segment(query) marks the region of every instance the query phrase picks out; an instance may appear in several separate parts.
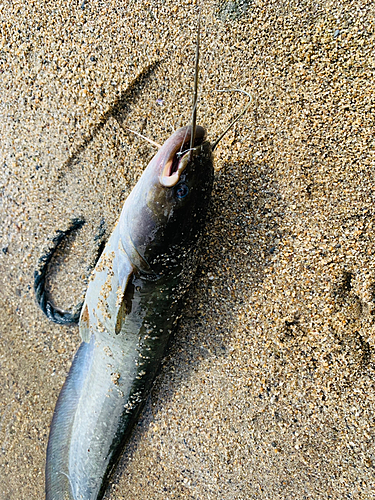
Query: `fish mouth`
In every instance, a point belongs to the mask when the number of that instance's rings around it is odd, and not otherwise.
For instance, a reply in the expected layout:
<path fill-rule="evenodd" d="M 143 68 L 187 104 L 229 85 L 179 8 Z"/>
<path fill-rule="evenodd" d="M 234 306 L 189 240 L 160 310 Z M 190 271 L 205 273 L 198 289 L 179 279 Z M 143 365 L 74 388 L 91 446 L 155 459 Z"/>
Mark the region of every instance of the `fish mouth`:
<path fill-rule="evenodd" d="M 162 186 L 167 187 L 174 187 L 178 182 L 182 173 L 186 168 L 191 158 L 190 140 L 191 134 L 191 125 L 179 128 L 163 145 L 159 152 L 161 155 L 161 162 L 160 160 L 161 171 L 159 179 Z M 196 129 L 194 145 L 194 150 L 202 144 L 206 136 L 206 132 L 204 128 L 198 125 Z"/>

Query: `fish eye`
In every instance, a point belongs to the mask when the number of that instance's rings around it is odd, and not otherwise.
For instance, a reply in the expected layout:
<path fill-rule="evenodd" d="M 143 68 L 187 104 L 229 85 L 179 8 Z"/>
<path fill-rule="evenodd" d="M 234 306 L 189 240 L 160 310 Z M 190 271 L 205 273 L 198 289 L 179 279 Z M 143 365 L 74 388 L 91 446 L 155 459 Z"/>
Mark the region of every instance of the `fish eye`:
<path fill-rule="evenodd" d="M 177 186 L 176 193 L 177 198 L 182 199 L 186 197 L 189 192 L 189 189 L 187 185 L 183 183 L 182 183 Z"/>

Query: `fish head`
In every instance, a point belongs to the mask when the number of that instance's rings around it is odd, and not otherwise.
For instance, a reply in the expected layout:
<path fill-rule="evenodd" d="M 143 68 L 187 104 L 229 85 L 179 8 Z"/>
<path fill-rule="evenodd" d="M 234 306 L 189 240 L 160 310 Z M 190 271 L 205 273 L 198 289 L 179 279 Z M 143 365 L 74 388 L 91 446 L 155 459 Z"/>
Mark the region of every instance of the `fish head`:
<path fill-rule="evenodd" d="M 206 139 L 206 130 L 202 127 L 197 125 L 193 150 L 190 149 L 191 125 L 179 129 L 166 141 L 151 161 L 126 202 L 120 222 L 120 233 L 123 245 L 131 260 L 140 271 L 158 275 L 167 273 L 172 267 L 193 268 L 192 257 L 196 258 L 196 248 L 202 234 L 213 185 L 213 159 L 211 145 Z"/>

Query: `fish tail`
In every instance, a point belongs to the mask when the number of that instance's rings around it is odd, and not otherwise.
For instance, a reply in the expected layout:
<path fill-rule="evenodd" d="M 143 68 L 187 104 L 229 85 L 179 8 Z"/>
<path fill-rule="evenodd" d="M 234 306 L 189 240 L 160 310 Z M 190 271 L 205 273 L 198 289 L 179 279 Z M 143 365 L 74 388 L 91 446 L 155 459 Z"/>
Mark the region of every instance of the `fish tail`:
<path fill-rule="evenodd" d="M 74 358 L 70 372 L 62 389 L 55 409 L 51 425 L 48 445 L 47 449 L 46 472 L 46 500 L 75 500 L 74 487 L 69 474 L 69 452 L 71 436 L 74 419 L 82 388 L 86 375 L 90 368 L 92 357 L 92 351 L 94 347 L 94 336 L 89 343 L 82 342 Z"/>

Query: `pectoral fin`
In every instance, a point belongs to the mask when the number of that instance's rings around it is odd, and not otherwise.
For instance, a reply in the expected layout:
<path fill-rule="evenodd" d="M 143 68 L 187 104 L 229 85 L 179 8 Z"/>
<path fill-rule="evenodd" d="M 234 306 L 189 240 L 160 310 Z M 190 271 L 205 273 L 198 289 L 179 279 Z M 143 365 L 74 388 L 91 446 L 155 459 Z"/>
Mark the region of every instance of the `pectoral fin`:
<path fill-rule="evenodd" d="M 131 313 L 132 307 L 132 301 L 134 294 L 135 287 L 131 279 L 133 274 L 132 272 L 129 276 L 126 288 L 121 297 L 119 307 L 117 311 L 115 326 L 115 331 L 116 335 L 120 333 L 122 326 L 126 316 Z"/>
<path fill-rule="evenodd" d="M 81 337 L 84 342 L 89 342 L 93 332 L 97 332 L 101 335 L 120 333 L 123 324 L 126 317 L 131 311 L 134 292 L 133 278 L 134 274 L 134 268 L 122 246 L 119 240 L 118 226 L 116 226 L 95 269 L 94 275 L 89 285 L 86 296 L 80 319 L 80 333 Z"/>
<path fill-rule="evenodd" d="M 85 302 L 83 307 L 81 313 L 79 324 L 79 330 L 81 338 L 83 342 L 89 343 L 91 337 L 90 330 L 89 313 L 87 304 Z"/>
<path fill-rule="evenodd" d="M 118 277 L 119 279 L 119 286 L 117 292 L 116 312 L 115 329 L 116 335 L 120 333 L 125 318 L 131 311 L 132 305 L 132 301 L 134 294 L 134 285 L 132 281 L 134 274 L 133 268 L 126 253 L 123 249 L 120 241 L 116 260 Z"/>

